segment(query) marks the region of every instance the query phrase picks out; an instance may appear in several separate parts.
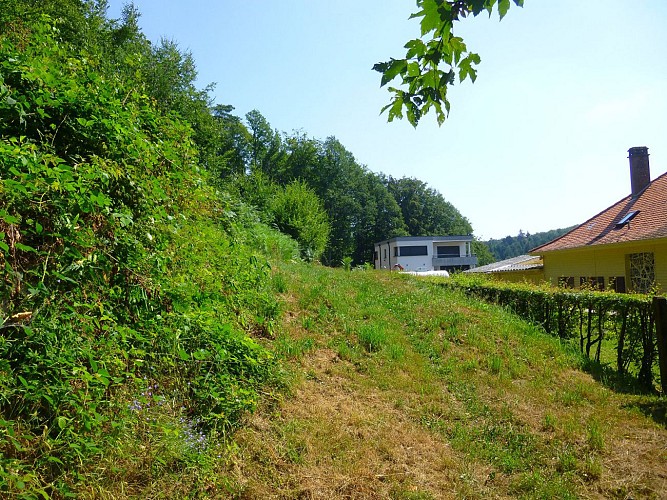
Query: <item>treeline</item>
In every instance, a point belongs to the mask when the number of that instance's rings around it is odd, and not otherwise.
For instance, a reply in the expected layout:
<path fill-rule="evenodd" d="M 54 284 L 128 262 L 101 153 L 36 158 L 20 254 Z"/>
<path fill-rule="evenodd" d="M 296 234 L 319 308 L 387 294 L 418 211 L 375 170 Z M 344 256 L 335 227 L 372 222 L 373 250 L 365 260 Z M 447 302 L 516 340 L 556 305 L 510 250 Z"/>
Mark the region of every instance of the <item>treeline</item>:
<path fill-rule="evenodd" d="M 526 254 L 531 250 L 552 240 L 564 234 L 576 226 L 565 228 L 531 234 L 525 233 L 521 230 L 517 236 L 507 236 L 501 239 L 490 239 L 484 243 L 493 255 L 496 260 L 502 260 L 517 256 Z"/>
<path fill-rule="evenodd" d="M 300 241 L 299 233 L 286 227 L 272 200 L 280 196 L 280 192 L 298 185 L 304 197 L 309 189 L 320 201 L 330 226 L 328 241 L 321 247 L 307 247 L 306 258 L 320 258 L 325 265 L 338 266 L 347 257 L 357 264 L 371 261 L 374 242 L 397 236 L 443 234 L 472 234 L 472 227 L 466 218 L 439 193 L 418 179 L 404 177 L 399 179 L 372 172 L 357 162 L 354 156 L 334 137 L 319 140 L 300 133 L 286 134 L 273 130 L 267 120 L 257 110 L 247 113 L 244 123 L 231 116 L 238 128 L 232 156 L 235 160 L 234 167 L 223 174 L 225 188 L 236 190 L 242 197 L 261 209 L 268 223 L 273 223 Z M 292 221 L 298 220 L 300 214 L 292 213 Z M 292 198 L 293 205 L 298 200 Z"/>

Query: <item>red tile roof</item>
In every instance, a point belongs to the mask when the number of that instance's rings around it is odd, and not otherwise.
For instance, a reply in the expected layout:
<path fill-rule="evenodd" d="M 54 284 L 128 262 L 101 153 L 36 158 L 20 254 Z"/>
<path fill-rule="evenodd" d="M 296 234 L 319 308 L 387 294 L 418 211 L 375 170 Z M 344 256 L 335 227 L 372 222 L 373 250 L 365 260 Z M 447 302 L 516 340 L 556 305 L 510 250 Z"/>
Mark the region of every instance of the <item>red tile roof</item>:
<path fill-rule="evenodd" d="M 601 245 L 659 238 L 667 238 L 667 172 L 651 182 L 637 198 L 626 197 L 564 235 L 552 241 L 534 249 L 529 253 L 534 254 L 594 245 Z M 631 211 L 639 211 L 627 224 L 617 225 Z"/>

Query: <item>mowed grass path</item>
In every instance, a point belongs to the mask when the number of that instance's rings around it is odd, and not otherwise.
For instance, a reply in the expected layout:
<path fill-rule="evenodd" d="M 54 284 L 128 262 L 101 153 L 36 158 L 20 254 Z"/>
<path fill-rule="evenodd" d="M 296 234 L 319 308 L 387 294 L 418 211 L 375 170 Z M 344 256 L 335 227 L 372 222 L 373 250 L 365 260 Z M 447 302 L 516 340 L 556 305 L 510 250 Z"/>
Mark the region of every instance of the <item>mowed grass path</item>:
<path fill-rule="evenodd" d="M 666 406 L 659 398 L 613 393 L 580 369 L 580 357 L 550 336 L 498 308 L 432 287 L 416 278 L 375 271 L 352 272 L 300 265 L 284 265 L 274 270 L 274 283 L 283 300 L 283 320 L 274 339 L 266 340 L 285 362 L 290 390 L 267 398 L 264 405 L 235 436 L 225 475 L 231 496 L 242 498 L 391 498 L 400 499 L 481 498 L 664 498 L 667 494 L 667 431 L 662 420 L 649 417 L 649 410 Z"/>

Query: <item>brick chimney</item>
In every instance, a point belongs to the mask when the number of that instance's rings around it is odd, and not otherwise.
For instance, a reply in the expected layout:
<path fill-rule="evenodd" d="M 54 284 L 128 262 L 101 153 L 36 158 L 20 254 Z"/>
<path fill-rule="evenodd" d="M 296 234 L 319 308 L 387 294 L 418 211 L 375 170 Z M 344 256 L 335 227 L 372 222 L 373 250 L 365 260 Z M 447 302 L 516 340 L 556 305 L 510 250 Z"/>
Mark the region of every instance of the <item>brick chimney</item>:
<path fill-rule="evenodd" d="M 631 194 L 634 199 L 651 183 L 650 177 L 649 156 L 647 147 L 633 147 L 628 150 L 629 156 L 631 183 Z"/>

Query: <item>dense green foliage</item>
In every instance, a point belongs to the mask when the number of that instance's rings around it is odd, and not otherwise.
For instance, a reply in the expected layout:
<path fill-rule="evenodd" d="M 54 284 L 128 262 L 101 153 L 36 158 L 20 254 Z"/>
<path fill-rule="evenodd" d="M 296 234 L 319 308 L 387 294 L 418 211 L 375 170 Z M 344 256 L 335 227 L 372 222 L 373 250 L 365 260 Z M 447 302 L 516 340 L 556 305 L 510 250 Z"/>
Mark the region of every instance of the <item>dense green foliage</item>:
<path fill-rule="evenodd" d="M 598 364 L 615 365 L 617 375 L 631 374 L 636 377 L 642 388 L 654 390 L 654 373 L 657 363 L 657 347 L 655 341 L 655 319 L 650 296 L 634 294 L 620 294 L 590 290 L 575 291 L 548 286 L 538 287 L 528 284 L 508 283 L 485 279 L 479 276 L 461 276 L 451 280 L 437 282 L 443 287 L 461 290 L 468 294 L 506 307 L 523 318 L 537 324 L 562 339 L 573 341 L 585 357 Z M 604 356 L 615 351 L 613 357 Z"/>
<path fill-rule="evenodd" d="M 3 0 L 0 10 L 0 395 L 0 496 L 27 498 L 75 495 L 123 475 L 146 485 L 191 466 L 200 472 L 226 442 L 221 438 L 254 408 L 261 392 L 283 381 L 275 357 L 258 339 L 272 337 L 280 311 L 275 292 L 282 289 L 268 262 L 320 259 L 331 266 L 369 261 L 374 241 L 408 233 L 405 216 L 383 177 L 366 170 L 334 137 L 323 141 L 275 132 L 258 112 L 249 112 L 244 123 L 228 105 L 211 106 L 209 91 L 195 88 L 196 70 L 192 57 L 172 42 L 150 43 L 137 27 L 138 11 L 127 6 L 120 21 L 107 19 L 104 0 L 29 1 Z M 411 195 L 431 226 L 419 231 L 472 231 L 468 223 L 441 195 L 412 179 L 416 187 Z M 195 494 L 207 487 L 203 476 L 192 475 L 183 490 Z M 435 224 L 437 217 L 447 218 L 447 224 Z"/>
<path fill-rule="evenodd" d="M 414 236 L 447 235 L 472 235 L 472 227 L 466 218 L 450 203 L 445 200 L 440 193 L 428 187 L 426 183 L 414 178 L 406 178 L 396 179 L 390 176 L 382 179 L 399 206 L 409 235 Z"/>
<path fill-rule="evenodd" d="M 196 145 L 197 131 L 178 115 L 189 106 L 182 87 L 170 90 L 172 109 L 150 96 L 149 78 L 139 70 L 131 77 L 111 70 L 92 53 L 72 46 L 55 21 L 45 17 L 28 22 L 15 18 L 0 36 L 0 325 L 0 491 L 2 496 L 61 496 L 77 489 L 79 472 L 129 438 L 139 447 L 146 431 L 173 436 L 174 447 L 168 459 L 154 452 L 136 473 L 152 475 L 179 468 L 191 458 L 193 432 L 205 439 L 236 425 L 241 415 L 254 407 L 259 385 L 273 379 L 273 356 L 247 334 L 270 334 L 278 312 L 266 260 L 254 247 L 292 259 L 297 247 L 258 224 L 252 210 L 208 187 L 207 174 L 198 166 L 202 149 Z M 161 422 L 146 421 L 146 411 L 164 404 Z M 82 4 L 82 19 L 102 22 L 100 17 L 88 17 L 88 4 Z M 112 22 L 97 35 L 111 35 L 115 29 Z"/>
<path fill-rule="evenodd" d="M 438 124 L 443 124 L 450 110 L 450 103 L 447 96 L 447 88 L 454 84 L 457 77 L 460 83 L 469 77 L 474 83 L 477 76 L 476 66 L 481 60 L 478 54 L 469 51 L 463 39 L 453 34 L 455 23 L 471 15 L 476 16 L 485 11 L 490 15 L 496 9 L 501 19 L 506 15 L 512 2 L 519 6 L 523 6 L 523 0 L 416 0 L 418 11 L 410 17 L 420 19 L 421 37 L 409 41 L 405 44 L 406 52 L 405 57 L 375 64 L 373 69 L 382 73 L 381 86 L 400 78 L 399 86 L 387 88 L 393 95 L 391 101 L 382 111 L 388 110 L 388 121 L 403 117 L 404 108 L 408 120 L 413 126 L 417 125 L 422 116 L 432 110 L 435 112 Z"/>
<path fill-rule="evenodd" d="M 561 236 L 572 229 L 574 226 L 566 228 L 553 230 L 531 234 L 520 231 L 517 236 L 507 236 L 501 239 L 492 239 L 484 242 L 495 258 L 497 260 L 502 260 L 517 256 L 526 254 L 531 250 Z"/>
<path fill-rule="evenodd" d="M 497 260 L 491 252 L 488 247 L 486 243 L 478 240 L 474 238 L 472 245 L 473 254 L 477 256 L 478 262 L 478 266 L 483 266 L 494 262 Z"/>
<path fill-rule="evenodd" d="M 295 181 L 282 189 L 278 190 L 272 198 L 270 209 L 274 222 L 280 231 L 292 237 L 298 242 L 301 249 L 301 254 L 308 262 L 319 259 L 326 246 L 330 230 L 329 219 L 322 206 L 320 200 L 315 193 L 302 182 Z"/>
<path fill-rule="evenodd" d="M 259 113 L 253 112 L 246 116 L 253 134 L 251 172 L 280 186 L 287 186 L 296 181 L 304 183 L 319 197 L 328 216 L 331 227 L 327 244 L 321 257 L 326 265 L 340 266 L 345 257 L 351 257 L 358 263 L 370 260 L 374 242 L 399 234 L 406 234 L 396 202 L 388 194 L 377 176 L 358 164 L 351 153 L 344 148 L 334 137 L 323 141 L 312 139 L 299 133 L 288 136 L 271 131 L 269 124 Z"/>

